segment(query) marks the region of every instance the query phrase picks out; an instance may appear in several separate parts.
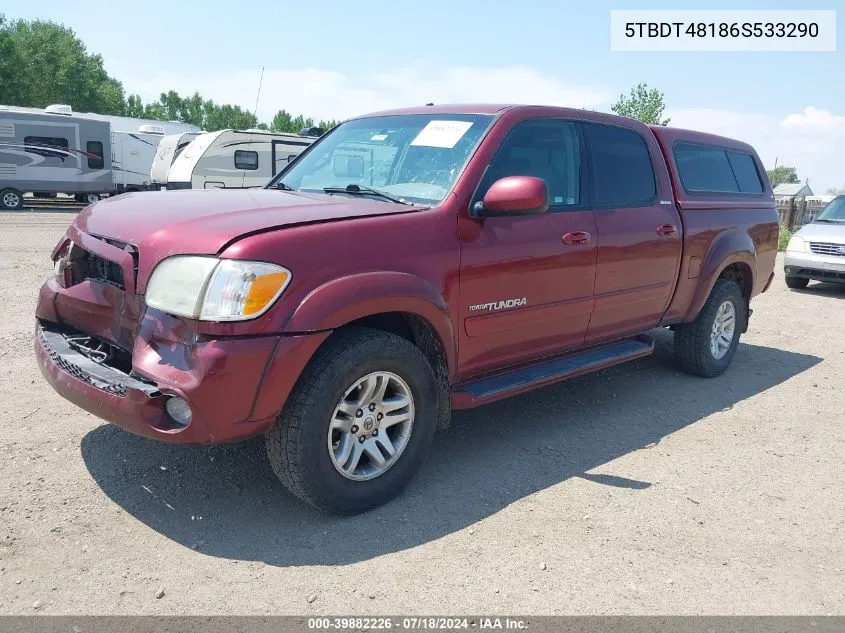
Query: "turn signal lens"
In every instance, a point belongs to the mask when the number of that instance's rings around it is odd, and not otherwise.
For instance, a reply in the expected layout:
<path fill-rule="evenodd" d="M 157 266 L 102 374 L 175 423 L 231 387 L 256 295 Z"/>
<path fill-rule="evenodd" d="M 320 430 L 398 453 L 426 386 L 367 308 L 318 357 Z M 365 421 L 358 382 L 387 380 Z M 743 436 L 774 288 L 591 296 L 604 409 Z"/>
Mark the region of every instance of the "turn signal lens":
<path fill-rule="evenodd" d="M 209 281 L 200 316 L 201 320 L 238 320 L 255 317 L 267 310 L 283 291 L 290 281 L 291 275 L 290 271 L 278 265 L 261 262 L 248 262 L 236 260 L 221 260 Z"/>
<path fill-rule="evenodd" d="M 252 283 L 245 299 L 243 313 L 246 316 L 254 315 L 261 312 L 271 303 L 281 290 L 286 286 L 290 276 L 288 272 L 276 272 L 261 275 L 256 277 Z"/>

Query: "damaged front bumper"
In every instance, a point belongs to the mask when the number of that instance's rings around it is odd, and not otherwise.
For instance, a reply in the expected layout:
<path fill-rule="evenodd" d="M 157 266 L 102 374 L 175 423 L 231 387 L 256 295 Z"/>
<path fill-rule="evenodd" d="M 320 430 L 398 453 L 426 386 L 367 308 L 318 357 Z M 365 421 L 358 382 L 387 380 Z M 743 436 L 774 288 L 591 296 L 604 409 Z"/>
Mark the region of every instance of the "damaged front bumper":
<path fill-rule="evenodd" d="M 265 431 L 273 422 L 273 414 L 257 420 L 251 415 L 264 370 L 276 347 L 277 337 L 257 340 L 216 341 L 195 346 L 190 359 L 180 367 L 163 363 L 160 355 L 148 347 L 144 358 L 148 367 L 158 374 L 143 375 L 135 371 L 126 372 L 97 360 L 73 344 L 73 336 L 63 327 L 39 321 L 36 326 L 35 350 L 40 370 L 52 387 L 63 397 L 85 410 L 136 434 L 174 443 L 223 443 L 245 438 Z M 180 398 L 187 402 L 192 412 L 191 423 L 183 424 L 171 417 L 166 406 L 169 398 Z"/>

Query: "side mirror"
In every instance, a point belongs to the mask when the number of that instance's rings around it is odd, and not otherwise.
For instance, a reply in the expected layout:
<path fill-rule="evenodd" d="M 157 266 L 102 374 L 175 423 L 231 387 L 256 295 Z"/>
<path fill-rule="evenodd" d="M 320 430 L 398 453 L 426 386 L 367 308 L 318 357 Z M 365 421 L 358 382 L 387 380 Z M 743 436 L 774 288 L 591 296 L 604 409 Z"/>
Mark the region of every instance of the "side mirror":
<path fill-rule="evenodd" d="M 487 191 L 482 201 L 477 202 L 473 208 L 473 214 L 477 217 L 499 217 L 529 215 L 544 213 L 548 210 L 549 204 L 547 187 L 545 181 L 539 178 L 528 176 L 508 176 L 495 181 Z"/>

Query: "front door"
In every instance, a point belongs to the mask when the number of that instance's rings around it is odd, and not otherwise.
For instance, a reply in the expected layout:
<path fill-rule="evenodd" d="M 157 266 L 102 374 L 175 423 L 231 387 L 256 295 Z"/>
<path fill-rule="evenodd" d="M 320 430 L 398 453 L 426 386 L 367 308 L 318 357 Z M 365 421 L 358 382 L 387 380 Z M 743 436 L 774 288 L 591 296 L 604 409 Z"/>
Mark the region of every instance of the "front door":
<path fill-rule="evenodd" d="M 463 379 L 491 370 L 578 348 L 583 344 L 592 309 L 596 254 L 596 228 L 593 213 L 588 208 L 580 123 L 554 119 L 532 119 L 516 125 L 504 140 L 487 170 L 473 202 L 480 200 L 493 182 L 505 176 L 526 175 L 542 178 L 547 183 L 550 205 L 548 213 L 521 217 L 490 217 L 476 220 L 461 242 L 460 292 L 460 340 L 459 353 Z"/>
<path fill-rule="evenodd" d="M 598 252 L 595 285 L 595 305 L 586 339 L 587 345 L 643 332 L 655 327 L 668 306 L 676 285 L 682 249 L 682 229 L 680 217 L 672 198 L 669 182 L 659 182 L 653 166 L 655 160 L 662 164 L 662 156 L 653 136 L 647 144 L 644 136 L 634 129 L 612 125 L 584 123 L 592 171 L 592 202 L 595 215 Z M 664 180 L 666 172 L 664 168 L 660 173 Z"/>

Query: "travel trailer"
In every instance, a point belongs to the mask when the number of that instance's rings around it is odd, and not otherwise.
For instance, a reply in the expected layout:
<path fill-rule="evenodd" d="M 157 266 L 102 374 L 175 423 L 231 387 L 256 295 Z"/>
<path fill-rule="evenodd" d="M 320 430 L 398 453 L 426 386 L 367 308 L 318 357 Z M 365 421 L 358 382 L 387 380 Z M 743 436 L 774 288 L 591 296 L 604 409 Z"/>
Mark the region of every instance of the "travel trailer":
<path fill-rule="evenodd" d="M 150 189 L 165 189 L 167 183 L 169 170 L 174 160 L 182 151 L 186 147 L 201 133 L 198 132 L 187 132 L 167 135 L 162 138 L 159 143 L 157 149 L 150 172 Z"/>
<path fill-rule="evenodd" d="M 149 189 L 151 181 L 151 167 L 157 154 L 159 144 L 165 137 L 163 127 L 155 125 L 141 125 L 137 132 L 131 132 L 113 131 L 113 139 L 114 159 L 113 163 L 114 177 L 114 193 L 119 193 Z"/>
<path fill-rule="evenodd" d="M 0 209 L 20 209 L 23 205 L 23 192 L 35 191 L 46 194 L 65 193 L 92 200 L 114 189 L 112 165 L 113 160 L 110 123 L 103 121 L 93 120 L 73 115 L 69 106 L 52 106 L 40 111 L 28 111 L 0 105 Z"/>
<path fill-rule="evenodd" d="M 24 192 L 32 192 L 39 197 L 55 197 L 56 193 L 72 194 L 79 202 L 93 202 L 101 196 L 145 189 L 150 187 L 150 170 L 159 142 L 168 133 L 199 132 L 198 126 L 176 122 L 155 122 L 142 119 L 74 112 L 68 105 L 52 105 L 42 109 L 0 105 L 0 209 L 18 209 L 22 207 Z"/>
<path fill-rule="evenodd" d="M 263 186 L 278 172 L 317 139 L 313 136 L 267 132 L 262 130 L 236 130 L 228 129 L 199 135 L 175 158 L 168 174 L 166 189 L 246 188 Z"/>

